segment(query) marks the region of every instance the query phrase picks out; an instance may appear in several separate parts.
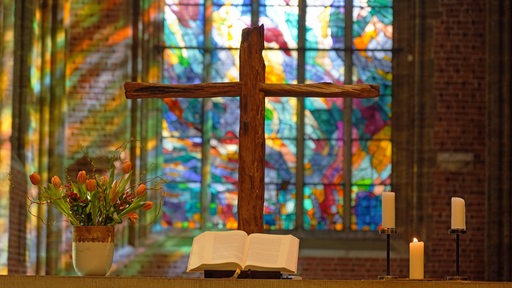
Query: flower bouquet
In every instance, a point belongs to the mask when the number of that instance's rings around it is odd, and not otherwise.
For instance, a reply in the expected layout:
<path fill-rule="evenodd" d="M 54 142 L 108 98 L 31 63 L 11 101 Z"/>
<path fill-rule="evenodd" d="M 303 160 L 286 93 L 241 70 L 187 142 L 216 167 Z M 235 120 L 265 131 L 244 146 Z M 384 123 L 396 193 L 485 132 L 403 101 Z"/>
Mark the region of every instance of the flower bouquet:
<path fill-rule="evenodd" d="M 134 186 L 131 182 L 133 172 L 131 162 L 125 161 L 117 168 L 113 157 L 106 175 L 89 174 L 84 170 L 79 171 L 74 182 L 71 179 L 64 184 L 58 176 L 53 176 L 47 186 L 41 185 L 41 176 L 36 172 L 32 173 L 29 177 L 32 184 L 39 187 L 39 194 L 35 203 L 52 205 L 66 217 L 73 227 L 73 263 L 76 271 L 82 275 L 106 275 L 112 264 L 114 245 L 114 225 L 122 223 L 125 218 L 134 223 L 139 218 L 138 209 L 149 210 L 154 206 L 152 201 L 146 201 L 146 185 L 142 183 Z"/>
<path fill-rule="evenodd" d="M 29 176 L 30 180 L 32 184 L 40 187 L 37 203 L 51 204 L 65 216 L 73 226 L 108 226 L 122 223 L 124 218 L 128 218 L 131 222 L 135 222 L 139 217 L 136 211 L 140 208 L 147 211 L 153 208 L 153 202 L 149 201 L 145 201 L 146 188 L 145 184 L 140 184 L 135 190 L 130 186 L 130 182 L 133 171 L 129 161 L 124 162 L 122 166 L 123 175 L 116 175 L 116 168 L 112 160 L 109 176 L 87 175 L 86 171 L 82 170 L 78 174 L 75 182 L 62 183 L 61 179 L 57 176 L 51 177 L 51 183 L 46 186 L 40 186 L 41 178 L 39 174 L 35 172 Z"/>

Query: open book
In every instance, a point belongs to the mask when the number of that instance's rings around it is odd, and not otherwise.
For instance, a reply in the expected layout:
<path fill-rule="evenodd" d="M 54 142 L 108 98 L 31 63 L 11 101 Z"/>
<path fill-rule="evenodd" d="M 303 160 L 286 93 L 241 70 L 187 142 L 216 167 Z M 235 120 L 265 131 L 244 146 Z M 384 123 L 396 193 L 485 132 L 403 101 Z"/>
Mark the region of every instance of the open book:
<path fill-rule="evenodd" d="M 202 233 L 194 238 L 192 245 L 188 263 L 187 272 L 195 271 L 214 270 L 237 270 L 276 271 L 293 274 L 297 272 L 297 266 L 299 246 L 299 239 L 291 235 L 278 235 L 255 233 L 249 235 L 245 232 L 240 230 L 235 230 L 231 231 L 207 231 Z"/>

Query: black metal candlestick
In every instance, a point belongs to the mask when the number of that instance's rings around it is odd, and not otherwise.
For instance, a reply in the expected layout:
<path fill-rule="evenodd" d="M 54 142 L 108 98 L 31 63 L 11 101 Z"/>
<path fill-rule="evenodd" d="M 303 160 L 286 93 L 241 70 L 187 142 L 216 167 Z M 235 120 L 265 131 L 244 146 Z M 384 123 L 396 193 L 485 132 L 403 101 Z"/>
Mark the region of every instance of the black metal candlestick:
<path fill-rule="evenodd" d="M 450 229 L 449 232 L 451 234 L 455 234 L 456 238 L 456 275 L 452 276 L 447 276 L 447 280 L 468 280 L 468 276 L 461 276 L 460 273 L 460 267 L 459 262 L 460 264 L 459 257 L 460 259 L 459 249 L 460 235 L 466 233 L 465 229 L 458 228 L 460 229 Z"/>
<path fill-rule="evenodd" d="M 391 234 L 395 234 L 397 233 L 395 228 L 385 228 L 381 230 L 379 230 L 379 234 L 386 234 L 387 245 L 386 248 L 386 275 L 384 276 L 379 276 L 379 279 L 385 280 L 390 279 L 394 279 L 398 277 L 396 276 L 392 276 L 390 273 L 390 242 Z"/>

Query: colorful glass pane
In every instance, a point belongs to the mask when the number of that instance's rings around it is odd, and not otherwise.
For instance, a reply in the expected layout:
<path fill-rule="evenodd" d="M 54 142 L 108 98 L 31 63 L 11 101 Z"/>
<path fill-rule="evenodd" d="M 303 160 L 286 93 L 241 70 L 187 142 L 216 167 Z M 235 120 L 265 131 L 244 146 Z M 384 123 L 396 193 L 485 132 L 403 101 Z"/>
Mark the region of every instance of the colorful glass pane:
<path fill-rule="evenodd" d="M 326 49 L 339 48 L 341 49 L 345 47 L 344 39 L 345 33 L 345 7 L 338 5 L 331 5 L 327 3 L 322 4 L 316 2 L 329 2 L 327 1 L 311 1 L 315 3 L 307 7 L 306 18 L 306 48 L 317 49 Z M 308 5 L 311 3 L 308 0 Z"/>
<path fill-rule="evenodd" d="M 305 63 L 306 61 L 305 77 L 308 82 L 324 82 L 343 83 L 345 71 L 344 55 L 344 51 L 324 50 L 315 50 L 311 51 L 306 51 Z"/>
<path fill-rule="evenodd" d="M 163 108 L 163 137 L 201 137 L 202 126 L 202 99 L 195 99 L 191 98 L 183 99 L 164 99 L 165 110 Z"/>
<path fill-rule="evenodd" d="M 303 206 L 304 210 L 303 221 L 304 219 L 304 229 L 309 230 L 333 230 L 338 231 L 343 230 L 343 211 L 344 195 L 343 186 L 332 184 L 315 184 L 313 185 L 305 185 L 303 190 L 304 200 Z"/>
<path fill-rule="evenodd" d="M 385 49 L 390 50 L 392 49 L 392 33 L 393 31 L 391 22 L 389 18 L 394 14 L 392 8 L 354 7 L 353 36 L 353 47 L 358 50 L 368 49 L 379 50 Z"/>
<path fill-rule="evenodd" d="M 343 229 L 343 192 L 342 185 L 344 181 L 343 174 L 343 167 L 344 151 L 342 114 L 343 100 L 339 99 L 306 98 L 304 102 L 305 109 L 305 121 L 304 162 L 304 212 L 304 229 L 317 229 L 322 230 L 326 229 L 337 230 Z"/>
<path fill-rule="evenodd" d="M 189 84 L 202 82 L 203 78 L 203 60 L 204 58 L 202 50 L 194 49 L 170 49 L 166 48 L 163 52 L 163 82 L 175 84 L 178 83 L 184 84 L 185 83 Z"/>
<path fill-rule="evenodd" d="M 238 182 L 238 139 L 234 139 L 228 143 L 224 144 L 216 139 L 211 139 L 210 158 L 210 165 L 209 170 L 211 179 L 211 183 L 229 183 L 235 186 Z"/>
<path fill-rule="evenodd" d="M 164 0 L 164 3 L 167 5 L 202 5 L 204 4 L 205 0 Z"/>
<path fill-rule="evenodd" d="M 213 0 L 213 5 L 223 5 L 227 4 L 234 5 L 243 5 L 250 6 L 253 0 L 217 0 Z"/>
<path fill-rule="evenodd" d="M 305 140 L 304 147 L 304 183 L 309 184 L 319 183 L 328 184 L 336 183 L 338 184 L 343 182 L 343 141 L 340 139 L 334 139 L 330 140 Z"/>
<path fill-rule="evenodd" d="M 271 139 L 267 138 L 266 140 L 265 183 L 275 183 L 279 184 L 286 183 L 295 182 L 296 158 L 296 154 L 294 153 L 296 145 L 296 139 L 288 139 L 287 141 L 283 141 L 283 139 L 275 138 Z"/>
<path fill-rule="evenodd" d="M 205 167 L 208 177 L 208 184 L 210 196 L 209 211 L 209 220 L 207 225 L 218 228 L 228 228 L 232 229 L 236 228 L 236 205 L 238 197 L 237 189 L 238 183 L 238 148 L 239 118 L 239 98 L 227 97 L 229 98 L 217 98 L 211 99 L 206 111 L 207 115 L 207 119 L 211 124 L 209 163 L 208 167 Z"/>
<path fill-rule="evenodd" d="M 259 13 L 259 24 L 264 25 L 265 29 L 264 41 L 266 49 L 273 49 L 282 50 L 286 53 L 291 52 L 287 49 L 296 49 L 298 46 L 298 10 L 297 1 L 283 1 L 276 0 L 272 1 L 264 1 L 265 4 L 260 6 Z"/>
<path fill-rule="evenodd" d="M 306 0 L 308 6 L 344 6 L 345 4 L 345 0 Z"/>
<path fill-rule="evenodd" d="M 201 185 L 197 182 L 173 182 L 175 181 L 166 183 L 164 188 L 166 193 L 162 207 L 162 218 L 160 223 L 162 227 L 189 228 L 200 228 L 200 213 L 201 209 L 200 205 L 201 193 Z"/>
<path fill-rule="evenodd" d="M 344 100 L 341 98 L 331 98 L 327 99 L 319 98 L 304 98 L 305 120 L 304 134 L 306 139 L 342 139 L 343 135 L 343 118 Z"/>
<path fill-rule="evenodd" d="M 195 138 L 165 138 L 162 140 L 164 157 L 163 171 L 166 178 L 170 181 L 179 182 L 179 181 L 192 182 L 201 182 L 201 146 L 202 140 L 199 136 Z"/>
<path fill-rule="evenodd" d="M 211 82 L 234 82 L 239 81 L 239 50 L 235 49 L 219 49 L 211 52 L 211 59 L 210 78 Z"/>
<path fill-rule="evenodd" d="M 196 0 L 191 1 L 166 1 L 166 5 L 164 7 L 164 33 L 163 38 L 166 46 L 186 48 L 185 47 L 204 47 L 204 35 L 203 31 L 204 27 L 204 6 Z"/>
<path fill-rule="evenodd" d="M 354 99 L 352 119 L 353 123 L 352 178 L 352 208 L 354 212 L 351 219 L 351 230 L 377 230 L 381 222 L 380 192 L 390 189 L 391 177 L 391 117 L 392 45 L 392 1 L 386 0 L 375 0 L 366 2 L 354 0 L 353 45 L 357 50 L 353 57 L 354 71 L 352 80 L 356 83 L 373 83 L 380 86 L 381 97 L 374 99 Z"/>
<path fill-rule="evenodd" d="M 225 4 L 220 1 L 215 1 L 219 5 L 214 5 L 211 19 L 213 28 L 212 31 L 212 45 L 217 48 L 239 48 L 241 40 L 242 29 L 251 26 L 251 6 L 243 3 L 234 3 L 227 0 Z"/>
<path fill-rule="evenodd" d="M 265 114 L 265 135 L 268 137 L 277 137 L 285 141 L 288 139 L 295 139 L 297 136 L 297 98 L 273 97 L 266 97 Z M 295 147 L 292 147 L 293 153 L 295 155 Z"/>
<path fill-rule="evenodd" d="M 212 122 L 212 133 L 211 137 L 219 140 L 220 141 L 230 141 L 234 139 L 238 140 L 239 130 L 239 117 L 240 113 L 239 104 L 239 98 L 227 97 L 225 98 L 215 98 L 211 100 L 211 105 L 207 111 Z"/>
<path fill-rule="evenodd" d="M 266 68 L 265 83 L 296 83 L 297 77 L 297 52 L 295 51 L 269 50 L 263 50 L 263 57 L 266 64 Z"/>
<path fill-rule="evenodd" d="M 296 192 L 292 183 L 287 182 L 283 182 L 279 184 L 266 184 L 265 189 L 264 222 L 264 228 L 272 230 L 280 229 L 289 230 L 295 228 L 296 207 Z"/>
<path fill-rule="evenodd" d="M 353 58 L 353 62 L 356 67 L 354 70 L 353 81 L 355 83 L 370 83 L 380 85 L 380 95 L 391 96 L 392 67 L 392 62 L 391 51 L 372 51 L 364 50 L 356 53 Z"/>
<path fill-rule="evenodd" d="M 362 139 L 367 140 L 371 139 L 388 140 L 391 138 L 391 97 L 381 96 L 379 98 L 373 99 L 360 99 L 353 101 L 353 112 L 352 116 L 353 122 L 353 139 Z"/>
<path fill-rule="evenodd" d="M 163 137 L 162 142 L 164 161 L 162 169 L 165 176 L 169 183 L 165 185 L 166 195 L 169 196 L 164 198 L 164 206 L 161 223 L 163 226 L 184 227 L 198 227 L 199 223 L 195 211 L 196 207 L 186 203 L 192 198 L 199 202 L 200 198 L 191 196 L 191 188 L 201 184 L 201 150 L 202 140 L 200 131 L 201 115 L 201 104 L 202 100 L 196 99 L 165 99 L 165 104 L 167 109 L 163 109 Z"/>
<path fill-rule="evenodd" d="M 353 141 L 352 170 L 352 183 L 358 185 L 383 184 L 390 184 L 391 170 L 391 141 L 377 140 L 375 141 Z"/>
<path fill-rule="evenodd" d="M 382 217 L 382 211 L 381 198 L 382 192 L 390 190 L 390 186 L 384 185 L 353 185 L 351 191 L 351 208 L 352 212 L 351 217 L 351 230 L 374 231 L 381 229 Z"/>
<path fill-rule="evenodd" d="M 237 202 L 238 198 L 237 185 L 229 182 L 212 182 L 209 186 L 210 199 L 209 208 L 209 217 L 207 227 L 234 229 L 237 229 Z"/>

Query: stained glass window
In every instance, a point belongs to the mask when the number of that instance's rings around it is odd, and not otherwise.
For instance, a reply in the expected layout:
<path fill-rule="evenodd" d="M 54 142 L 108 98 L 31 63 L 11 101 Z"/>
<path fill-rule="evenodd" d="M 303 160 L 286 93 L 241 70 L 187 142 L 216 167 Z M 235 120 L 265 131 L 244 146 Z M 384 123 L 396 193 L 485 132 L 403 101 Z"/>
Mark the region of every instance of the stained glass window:
<path fill-rule="evenodd" d="M 247 27 L 264 24 L 265 30 L 265 49 L 263 55 L 266 65 L 266 83 L 298 83 L 331 82 L 339 84 L 371 83 L 380 85 L 380 97 L 372 99 L 327 99 L 319 98 L 267 97 L 265 111 L 265 132 L 266 140 L 264 228 L 277 230 L 286 229 L 352 231 L 377 230 L 381 224 L 381 192 L 391 190 L 391 124 L 392 82 L 393 13 L 392 0 L 264 0 L 254 3 L 249 0 L 165 0 L 164 20 L 163 83 L 193 83 L 238 81 L 239 51 L 242 30 Z M 168 179 L 162 226 L 198 228 L 237 228 L 239 98 L 222 98 L 208 99 L 177 99 L 164 101 L 163 132 L 164 170 Z"/>

